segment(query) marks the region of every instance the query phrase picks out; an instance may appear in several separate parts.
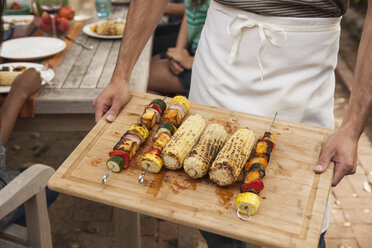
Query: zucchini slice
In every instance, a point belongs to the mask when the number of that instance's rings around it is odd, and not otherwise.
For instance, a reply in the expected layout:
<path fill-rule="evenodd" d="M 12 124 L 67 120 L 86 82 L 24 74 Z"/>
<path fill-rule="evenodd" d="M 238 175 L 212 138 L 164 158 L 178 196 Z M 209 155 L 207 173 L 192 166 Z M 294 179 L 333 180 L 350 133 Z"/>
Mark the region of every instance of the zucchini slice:
<path fill-rule="evenodd" d="M 124 160 L 121 156 L 117 155 L 114 155 L 109 158 L 110 159 L 106 162 L 106 166 L 114 172 L 120 172 L 123 168 L 124 164 Z"/>

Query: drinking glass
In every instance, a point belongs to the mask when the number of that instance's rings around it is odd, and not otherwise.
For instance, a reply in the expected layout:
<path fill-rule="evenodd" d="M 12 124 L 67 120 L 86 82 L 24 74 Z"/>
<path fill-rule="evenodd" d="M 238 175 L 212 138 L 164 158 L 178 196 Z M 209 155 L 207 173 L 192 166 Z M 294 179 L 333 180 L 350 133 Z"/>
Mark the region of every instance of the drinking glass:
<path fill-rule="evenodd" d="M 62 0 L 40 0 L 40 3 L 41 9 L 49 13 L 51 17 L 52 21 L 52 27 L 53 37 L 55 37 L 57 36 L 56 31 L 55 14 L 58 13 L 62 6 Z"/>

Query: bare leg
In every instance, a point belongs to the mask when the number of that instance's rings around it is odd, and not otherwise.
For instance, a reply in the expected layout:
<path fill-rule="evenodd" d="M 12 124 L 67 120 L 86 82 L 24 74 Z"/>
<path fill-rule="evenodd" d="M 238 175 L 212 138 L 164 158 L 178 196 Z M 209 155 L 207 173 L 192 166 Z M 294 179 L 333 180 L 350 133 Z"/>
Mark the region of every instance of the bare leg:
<path fill-rule="evenodd" d="M 177 76 L 172 73 L 168 66 L 168 59 L 161 59 L 159 55 L 155 55 L 152 59 L 151 63 L 150 72 L 147 90 L 151 92 L 156 92 L 160 94 L 165 95 L 171 93 L 177 94 L 181 94 L 185 92 L 180 80 Z"/>

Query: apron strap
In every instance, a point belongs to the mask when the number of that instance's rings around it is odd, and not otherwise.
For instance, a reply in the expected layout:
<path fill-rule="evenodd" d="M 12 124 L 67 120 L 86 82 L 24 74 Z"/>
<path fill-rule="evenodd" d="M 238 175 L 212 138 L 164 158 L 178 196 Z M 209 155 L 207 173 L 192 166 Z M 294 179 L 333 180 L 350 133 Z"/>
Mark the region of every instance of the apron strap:
<path fill-rule="evenodd" d="M 228 34 L 233 36 L 234 40 L 228 60 L 228 63 L 231 64 L 234 62 L 241 40 L 244 30 L 249 29 L 258 28 L 258 32 L 260 39 L 260 45 L 259 50 L 257 55 L 257 59 L 261 74 L 261 83 L 263 80 L 263 67 L 261 61 L 261 56 L 265 46 L 267 39 L 271 43 L 276 46 L 280 46 L 287 40 L 287 36 L 285 31 L 281 29 L 274 27 L 269 24 L 264 24 L 254 20 L 248 18 L 247 16 L 239 14 L 235 14 L 233 18 L 228 26 L 227 30 Z M 283 38 L 282 37 L 282 42 L 278 42 L 278 41 L 274 36 L 275 33 L 281 34 Z"/>

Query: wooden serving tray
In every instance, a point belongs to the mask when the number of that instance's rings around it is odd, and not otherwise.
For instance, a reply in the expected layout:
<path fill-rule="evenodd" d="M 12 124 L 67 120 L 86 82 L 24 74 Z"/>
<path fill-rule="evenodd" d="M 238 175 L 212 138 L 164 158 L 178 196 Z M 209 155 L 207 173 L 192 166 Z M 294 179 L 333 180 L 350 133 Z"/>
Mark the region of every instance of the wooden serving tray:
<path fill-rule="evenodd" d="M 145 106 L 157 96 L 149 94 L 132 92 L 131 99 L 113 123 L 109 124 L 102 118 L 61 166 L 49 181 L 49 187 L 57 191 L 124 209 L 164 219 L 170 221 L 256 244 L 273 247 L 317 247 L 330 190 L 330 186 L 333 173 L 333 164 L 324 174 L 314 174 L 313 167 L 317 161 L 325 138 L 330 134 L 330 130 L 281 120 L 276 120 L 272 130 L 276 140 L 264 180 L 265 188 L 260 194 L 261 204 L 258 212 L 247 222 L 238 219 L 234 207 L 236 197 L 239 192 L 240 181 L 226 188 L 220 188 L 208 179 L 193 180 L 183 170 L 171 171 L 164 168 L 159 174 L 147 173 L 143 185 L 138 184 L 138 177 L 143 171 L 139 164 L 140 156 L 149 149 L 152 143 L 150 137 L 131 161 L 129 168 L 119 173 L 111 173 L 105 186 L 101 182 L 101 178 L 107 171 L 105 163 L 112 148 L 132 123 L 138 122 Z M 217 122 L 223 124 L 230 135 L 239 128 L 247 127 L 253 130 L 258 138 L 270 125 L 272 119 L 198 104 L 191 104 L 190 114 L 200 113 L 208 123 Z M 155 126 L 151 135 L 155 133 L 157 128 Z"/>

